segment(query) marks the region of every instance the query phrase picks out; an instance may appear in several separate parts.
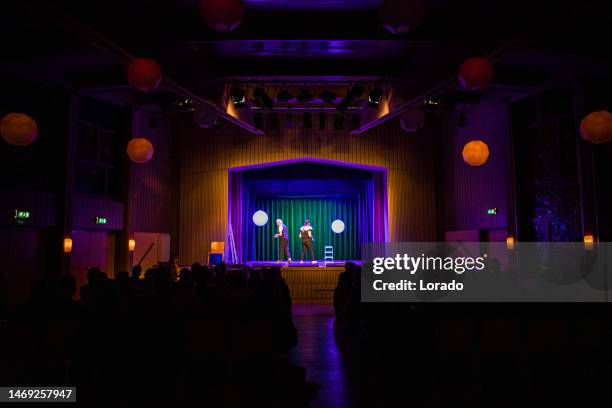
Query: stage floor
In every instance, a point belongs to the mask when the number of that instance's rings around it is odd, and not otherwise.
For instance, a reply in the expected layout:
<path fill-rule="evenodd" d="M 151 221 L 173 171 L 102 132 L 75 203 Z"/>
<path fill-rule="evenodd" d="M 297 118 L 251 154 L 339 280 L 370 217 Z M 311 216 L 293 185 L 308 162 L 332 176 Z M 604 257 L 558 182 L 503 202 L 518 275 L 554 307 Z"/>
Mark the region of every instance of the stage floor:
<path fill-rule="evenodd" d="M 306 267 L 317 267 L 321 268 L 328 267 L 344 267 L 347 262 L 351 262 L 360 265 L 362 264 L 361 260 L 342 260 L 328 261 L 318 260 L 314 263 L 309 260 L 305 260 L 303 263 L 298 260 L 294 260 L 290 262 L 286 261 L 277 261 L 272 260 L 268 261 L 254 261 L 246 262 L 247 265 L 251 267 L 270 267 L 274 266 L 287 267 L 299 267 L 297 268 Z"/>
<path fill-rule="evenodd" d="M 290 263 L 286 261 L 281 262 L 273 261 L 256 261 L 246 263 L 252 267 L 260 267 L 281 266 L 281 273 L 289 288 L 293 303 L 306 304 L 329 304 L 333 303 L 333 294 L 338 281 L 338 277 L 344 270 L 347 261 L 338 261 L 330 262 L 318 261 L 314 264 L 310 261 L 305 261 L 302 263 L 294 261 Z M 350 261 L 360 265 L 362 261 Z"/>

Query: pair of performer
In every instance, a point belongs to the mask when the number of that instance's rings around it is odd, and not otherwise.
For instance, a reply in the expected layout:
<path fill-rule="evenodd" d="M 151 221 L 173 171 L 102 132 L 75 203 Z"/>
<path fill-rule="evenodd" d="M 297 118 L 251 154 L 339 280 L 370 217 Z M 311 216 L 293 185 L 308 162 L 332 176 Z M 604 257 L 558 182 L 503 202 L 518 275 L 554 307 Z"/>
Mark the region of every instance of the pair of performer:
<path fill-rule="evenodd" d="M 279 239 L 279 261 L 284 260 L 284 256 L 286 256 L 290 263 L 292 261 L 289 247 L 289 240 L 288 229 L 281 219 L 277 219 L 276 224 L 278 228 L 278 232 L 274 235 L 275 239 Z M 313 229 L 311 225 L 310 220 L 306 219 L 303 226 L 300 229 L 300 238 L 302 242 L 301 262 L 303 262 L 306 251 L 309 251 L 311 262 L 316 263 L 312 246 L 313 238 Z"/>

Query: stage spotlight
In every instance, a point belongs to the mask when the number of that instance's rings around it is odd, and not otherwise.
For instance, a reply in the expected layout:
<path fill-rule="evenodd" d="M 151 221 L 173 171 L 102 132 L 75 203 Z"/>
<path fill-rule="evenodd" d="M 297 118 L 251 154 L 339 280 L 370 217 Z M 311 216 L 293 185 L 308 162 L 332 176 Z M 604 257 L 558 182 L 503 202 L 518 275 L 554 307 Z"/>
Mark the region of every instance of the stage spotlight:
<path fill-rule="evenodd" d="M 246 106 L 246 102 L 245 93 L 243 89 L 238 87 L 235 87 L 231 89 L 230 93 L 230 97 L 235 107 L 240 108 Z"/>
<path fill-rule="evenodd" d="M 303 116 L 303 128 L 306 129 L 311 129 L 313 126 L 312 118 L 312 114 L 309 112 L 305 112 Z"/>
<path fill-rule="evenodd" d="M 302 89 L 298 95 L 297 100 L 302 103 L 305 103 L 310 102 L 313 100 L 313 96 L 310 92 L 309 90 L 304 88 L 305 89 Z"/>
<path fill-rule="evenodd" d="M 345 225 L 343 221 L 339 219 L 336 219 L 336 220 L 332 222 L 331 227 L 332 231 L 337 234 L 338 234 L 342 233 L 345 229 Z"/>
<path fill-rule="evenodd" d="M 383 93 L 382 89 L 378 86 L 377 86 L 372 89 L 372 90 L 369 95 L 368 101 L 368 105 L 371 107 L 377 107 L 382 99 L 383 95 Z"/>
<path fill-rule="evenodd" d="M 338 111 L 343 112 L 355 102 L 365 91 L 364 87 L 356 83 L 350 90 L 336 108 Z"/>
<path fill-rule="evenodd" d="M 335 93 L 328 90 L 324 90 L 319 94 L 319 98 L 325 102 L 326 103 L 332 103 L 334 102 L 336 98 L 336 94 Z"/>
<path fill-rule="evenodd" d="M 189 97 L 180 97 L 176 102 L 176 108 L 178 112 L 187 113 L 193 112 L 195 111 L 195 107 L 193 103 L 193 100 Z"/>
<path fill-rule="evenodd" d="M 267 213 L 261 210 L 258 210 L 253 214 L 252 219 L 254 224 L 258 226 L 262 226 L 266 225 L 268 221 L 268 217 Z"/>
<path fill-rule="evenodd" d="M 265 90 L 261 87 L 256 87 L 254 90 L 253 95 L 259 103 L 260 105 L 270 109 L 273 107 L 274 103 L 273 99 L 269 97 Z"/>
<path fill-rule="evenodd" d="M 293 95 L 286 89 L 282 90 L 277 94 L 277 101 L 281 103 L 286 103 L 293 99 Z"/>

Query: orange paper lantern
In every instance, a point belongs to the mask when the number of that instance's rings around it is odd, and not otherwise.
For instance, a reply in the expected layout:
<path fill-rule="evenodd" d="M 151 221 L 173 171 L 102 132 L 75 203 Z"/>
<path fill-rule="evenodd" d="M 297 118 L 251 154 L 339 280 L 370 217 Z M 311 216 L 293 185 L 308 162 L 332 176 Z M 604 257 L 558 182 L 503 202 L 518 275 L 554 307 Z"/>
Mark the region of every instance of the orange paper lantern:
<path fill-rule="evenodd" d="M 146 163 L 152 159 L 154 152 L 154 148 L 150 141 L 145 138 L 134 138 L 129 141 L 127 148 L 127 153 L 132 162 L 142 164 Z"/>
<path fill-rule="evenodd" d="M 462 153 L 463 159 L 468 165 L 473 166 L 480 166 L 486 163 L 488 159 L 489 155 L 489 150 L 487 144 L 480 140 L 474 140 L 467 143 L 464 147 Z"/>
<path fill-rule="evenodd" d="M 609 142 L 612 138 L 612 114 L 606 111 L 599 111 L 591 113 L 584 118 L 582 120 L 580 124 L 580 132 L 583 139 L 594 144 L 599 144 Z"/>
<path fill-rule="evenodd" d="M 36 123 L 33 118 L 23 113 L 10 113 L 3 117 L 0 123 L 0 133 L 2 137 L 7 143 L 18 146 L 26 146 L 32 143 L 37 139 L 38 131 L 39 130 Z"/>
<path fill-rule="evenodd" d="M 476 57 L 465 60 L 460 69 L 459 76 L 459 80 L 463 88 L 468 89 L 481 89 L 487 86 L 493 80 L 494 69 L 493 65 L 485 58 Z"/>
<path fill-rule="evenodd" d="M 127 74 L 129 83 L 137 90 L 143 92 L 148 92 L 155 91 L 160 85 L 162 76 L 160 67 L 154 60 L 146 58 L 136 58 L 128 65 Z"/>
<path fill-rule="evenodd" d="M 200 0 L 200 14 L 207 25 L 212 29 L 219 32 L 231 32 L 241 24 L 245 9 L 242 0 Z"/>
<path fill-rule="evenodd" d="M 423 21 L 425 14 L 425 9 L 422 0 L 384 0 L 379 10 L 382 23 L 386 30 L 394 34 L 405 34 L 412 31 Z"/>

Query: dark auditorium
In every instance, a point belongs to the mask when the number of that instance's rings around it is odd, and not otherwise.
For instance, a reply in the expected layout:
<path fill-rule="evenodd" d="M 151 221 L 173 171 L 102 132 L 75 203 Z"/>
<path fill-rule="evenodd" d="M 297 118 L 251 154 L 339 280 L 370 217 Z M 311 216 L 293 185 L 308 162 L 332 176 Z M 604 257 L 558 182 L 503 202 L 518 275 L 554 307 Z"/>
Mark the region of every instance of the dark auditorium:
<path fill-rule="evenodd" d="M 612 230 L 612 2 L 601 0 L 498 0 L 6 0 L 0 18 L 0 406 L 282 408 L 340 408 L 576 406 L 606 406 L 612 374 Z"/>

